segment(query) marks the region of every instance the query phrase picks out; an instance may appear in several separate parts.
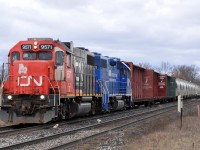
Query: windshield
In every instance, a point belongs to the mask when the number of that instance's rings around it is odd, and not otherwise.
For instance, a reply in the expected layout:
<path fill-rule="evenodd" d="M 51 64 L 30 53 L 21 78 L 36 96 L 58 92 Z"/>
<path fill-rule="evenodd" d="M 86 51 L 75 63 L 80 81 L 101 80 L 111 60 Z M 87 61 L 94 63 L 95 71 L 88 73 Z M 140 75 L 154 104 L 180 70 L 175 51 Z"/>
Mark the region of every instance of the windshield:
<path fill-rule="evenodd" d="M 40 52 L 39 55 L 39 60 L 51 60 L 52 58 L 52 53 L 50 52 Z"/>
<path fill-rule="evenodd" d="M 26 60 L 36 60 L 36 53 L 32 52 L 24 52 L 23 55 L 23 59 Z"/>
<path fill-rule="evenodd" d="M 50 52 L 41 52 L 37 53 L 33 52 L 24 52 L 23 55 L 23 60 L 39 60 L 37 59 L 42 60 L 52 60 L 52 53 Z"/>

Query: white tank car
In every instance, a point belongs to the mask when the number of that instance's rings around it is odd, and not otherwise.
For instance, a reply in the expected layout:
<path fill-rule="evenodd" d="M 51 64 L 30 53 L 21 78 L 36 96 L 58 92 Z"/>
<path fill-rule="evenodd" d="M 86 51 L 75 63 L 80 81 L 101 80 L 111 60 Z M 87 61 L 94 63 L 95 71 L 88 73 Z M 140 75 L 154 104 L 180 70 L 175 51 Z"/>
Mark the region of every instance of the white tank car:
<path fill-rule="evenodd" d="M 184 97 L 184 98 L 198 96 L 196 95 L 200 95 L 200 86 L 197 85 L 193 83 L 177 78 L 176 79 L 176 96 L 180 95 Z"/>

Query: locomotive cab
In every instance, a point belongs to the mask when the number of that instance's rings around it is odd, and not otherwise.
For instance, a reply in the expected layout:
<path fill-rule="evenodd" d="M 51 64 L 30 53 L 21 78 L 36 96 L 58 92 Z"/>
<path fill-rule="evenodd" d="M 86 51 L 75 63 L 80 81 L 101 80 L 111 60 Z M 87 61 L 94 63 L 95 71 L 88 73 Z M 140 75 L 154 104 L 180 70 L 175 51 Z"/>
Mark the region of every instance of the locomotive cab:
<path fill-rule="evenodd" d="M 57 110 L 60 103 L 60 89 L 62 81 L 66 80 L 66 70 L 68 73 L 72 72 L 72 68 L 70 68 L 71 62 L 71 53 L 70 49 L 58 42 L 54 41 L 51 39 L 29 39 L 26 41 L 22 41 L 15 45 L 10 51 L 8 57 L 8 64 L 7 71 L 8 73 L 2 84 L 2 102 L 1 107 L 3 115 L 2 114 L 3 121 L 7 122 L 28 123 L 44 123 L 48 121 L 57 116 Z M 68 93 L 73 92 L 73 88 L 72 86 L 68 88 Z M 70 83 L 73 81 L 73 78 L 68 77 L 67 81 Z M 64 57 L 65 54 L 68 57 Z M 25 117 L 30 116 L 32 117 Z"/>

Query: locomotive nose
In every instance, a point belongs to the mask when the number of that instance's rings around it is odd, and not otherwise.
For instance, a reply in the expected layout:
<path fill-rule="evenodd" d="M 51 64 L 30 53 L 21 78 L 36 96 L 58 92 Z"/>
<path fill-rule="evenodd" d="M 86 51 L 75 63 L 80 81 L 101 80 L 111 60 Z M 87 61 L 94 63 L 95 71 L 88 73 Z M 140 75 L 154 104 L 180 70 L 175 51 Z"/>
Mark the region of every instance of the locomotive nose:
<path fill-rule="evenodd" d="M 14 82 L 14 92 L 20 94 L 48 94 L 48 62 L 34 61 L 24 61 L 20 62 L 15 62 L 14 67 L 14 71 L 16 74 L 15 78 L 14 76 L 16 82 Z"/>

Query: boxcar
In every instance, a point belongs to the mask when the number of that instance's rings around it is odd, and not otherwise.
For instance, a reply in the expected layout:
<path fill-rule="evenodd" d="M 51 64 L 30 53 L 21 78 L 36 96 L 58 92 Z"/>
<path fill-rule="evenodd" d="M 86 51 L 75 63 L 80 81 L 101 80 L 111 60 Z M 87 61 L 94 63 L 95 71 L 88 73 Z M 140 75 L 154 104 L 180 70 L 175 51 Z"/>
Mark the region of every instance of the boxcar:
<path fill-rule="evenodd" d="M 134 108 L 136 106 L 144 105 L 148 105 L 154 102 L 155 98 L 155 95 L 157 98 L 158 94 L 158 86 L 154 86 L 154 85 L 158 85 L 158 78 L 155 76 L 157 75 L 153 70 L 149 70 L 136 65 L 131 62 L 126 62 L 126 63 L 129 67 L 131 71 L 131 78 L 132 92 L 132 96 Z"/>
<path fill-rule="evenodd" d="M 151 69 L 146 69 L 136 65 L 131 62 L 126 62 L 126 63 L 129 67 L 131 71 L 131 77 L 132 93 L 132 97 L 134 106 L 136 106 L 145 105 L 145 106 L 153 104 L 156 102 L 160 102 L 171 101 L 176 99 L 176 81 L 174 77 L 171 77 L 165 74 L 162 74 L 158 73 Z"/>

